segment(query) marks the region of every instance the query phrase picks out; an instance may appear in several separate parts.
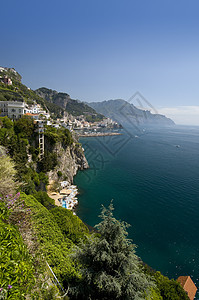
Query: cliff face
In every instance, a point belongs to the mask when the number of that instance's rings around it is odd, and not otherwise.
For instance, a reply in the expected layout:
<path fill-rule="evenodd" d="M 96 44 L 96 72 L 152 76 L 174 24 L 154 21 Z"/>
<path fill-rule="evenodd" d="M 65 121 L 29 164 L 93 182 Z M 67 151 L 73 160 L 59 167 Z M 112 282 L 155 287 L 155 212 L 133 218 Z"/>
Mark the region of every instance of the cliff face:
<path fill-rule="evenodd" d="M 59 92 L 43 87 L 36 90 L 35 91 L 36 94 L 52 104 L 55 104 L 65 110 L 70 114 L 74 116 L 85 115 L 85 116 L 90 115 L 95 115 L 99 117 L 99 114 L 92 108 L 86 104 L 78 100 L 71 99 L 69 95 L 67 93 Z"/>
<path fill-rule="evenodd" d="M 66 109 L 67 102 L 71 100 L 69 95 L 66 93 L 58 93 L 57 91 L 53 90 L 43 87 L 44 88 L 40 88 L 35 91 L 37 95 L 38 95 L 44 99 L 51 103 L 53 103 L 63 108 L 64 109 Z"/>
<path fill-rule="evenodd" d="M 53 170 L 49 172 L 49 181 L 55 181 L 59 180 L 57 172 L 60 171 L 62 174 L 62 179 L 65 179 L 64 178 L 71 183 L 73 182 L 73 178 L 76 174 L 78 170 L 80 170 L 87 169 L 89 166 L 83 151 L 81 145 L 75 143 L 74 142 L 72 146 L 68 146 L 65 150 L 60 143 L 57 143 L 54 148 L 53 150 L 57 155 L 58 162 L 57 167 Z"/>

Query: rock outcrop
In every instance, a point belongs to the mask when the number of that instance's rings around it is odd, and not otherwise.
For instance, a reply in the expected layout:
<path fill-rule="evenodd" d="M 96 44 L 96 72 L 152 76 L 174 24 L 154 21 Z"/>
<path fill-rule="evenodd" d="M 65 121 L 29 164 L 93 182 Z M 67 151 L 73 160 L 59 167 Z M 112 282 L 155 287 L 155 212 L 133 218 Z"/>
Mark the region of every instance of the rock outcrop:
<path fill-rule="evenodd" d="M 49 181 L 58 181 L 58 172 L 60 171 L 62 175 L 62 179 L 65 179 L 71 183 L 73 182 L 73 178 L 76 174 L 78 170 L 80 170 L 87 169 L 89 166 L 85 156 L 82 148 L 80 144 L 76 143 L 72 143 L 74 144 L 70 146 L 68 146 L 65 150 L 60 143 L 57 143 L 54 148 L 53 150 L 57 155 L 58 162 L 57 167 L 53 170 L 49 172 Z"/>

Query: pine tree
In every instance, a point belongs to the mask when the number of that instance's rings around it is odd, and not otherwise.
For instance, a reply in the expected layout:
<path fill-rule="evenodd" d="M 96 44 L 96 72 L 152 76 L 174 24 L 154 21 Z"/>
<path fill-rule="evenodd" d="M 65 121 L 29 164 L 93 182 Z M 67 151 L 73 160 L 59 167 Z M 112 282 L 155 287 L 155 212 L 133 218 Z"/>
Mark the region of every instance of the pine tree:
<path fill-rule="evenodd" d="M 127 223 L 116 220 L 113 216 L 113 206 L 111 203 L 107 210 L 104 206 L 100 216 L 102 220 L 96 227 L 98 230 L 98 235 L 94 234 L 89 238 L 87 243 L 82 244 L 81 247 L 77 248 L 74 255 L 75 260 L 79 262 L 81 266 L 81 270 L 82 278 L 79 283 L 75 287 L 69 288 L 73 299 L 81 299 L 104 300 L 119 299 L 124 300 L 131 299 L 145 299 L 145 298 L 153 284 L 147 276 L 143 273 L 140 262 L 135 253 L 135 246 L 131 240 L 127 239 L 127 229 L 129 226 Z"/>

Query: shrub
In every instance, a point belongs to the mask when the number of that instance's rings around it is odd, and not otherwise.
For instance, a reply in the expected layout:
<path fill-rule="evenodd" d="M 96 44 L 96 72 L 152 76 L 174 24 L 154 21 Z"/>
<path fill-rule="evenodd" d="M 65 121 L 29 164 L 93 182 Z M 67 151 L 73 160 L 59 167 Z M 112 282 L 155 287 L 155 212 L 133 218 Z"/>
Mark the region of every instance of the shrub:
<path fill-rule="evenodd" d="M 61 177 L 62 176 L 62 172 L 60 171 L 57 172 L 58 177 Z"/>
<path fill-rule="evenodd" d="M 85 234 L 88 234 L 89 232 L 87 227 L 77 216 L 73 215 L 73 212 L 61 207 L 56 207 L 50 210 L 52 214 L 62 232 L 63 235 L 73 241 L 73 243 L 78 243 L 81 239 L 85 239 Z"/>
<path fill-rule="evenodd" d="M 3 208 L 3 203 L 1 203 L 1 207 L 0 230 L 0 246 L 1 250 L 0 273 L 0 288 L 2 289 L 0 293 L 0 297 L 4 295 L 5 299 L 25 299 L 25 295 L 31 290 L 35 281 L 34 274 L 34 270 L 31 258 L 19 232 L 16 227 L 6 222 L 5 223 L 6 213 L 6 207 Z M 5 211 L 2 213 L 3 209 Z"/>
<path fill-rule="evenodd" d="M 160 272 L 156 272 L 154 275 L 154 277 L 156 281 L 157 286 L 159 290 L 163 300 L 189 300 L 189 298 L 186 293 L 183 289 L 179 282 L 175 281 L 174 279 L 170 280 L 169 279 L 168 277 L 163 276 Z"/>
<path fill-rule="evenodd" d="M 34 122 L 32 118 L 25 116 L 21 116 L 23 117 L 15 121 L 14 122 L 14 130 L 16 134 L 20 134 L 23 137 L 29 137 L 33 136 L 34 132 Z"/>
<path fill-rule="evenodd" d="M 44 206 L 49 209 L 55 206 L 55 201 L 47 195 L 47 193 L 43 191 L 39 191 L 36 193 L 32 195 Z"/>
<path fill-rule="evenodd" d="M 78 278 L 78 269 L 74 267 L 72 260 L 69 256 L 73 243 L 68 238 L 64 237 L 58 225 L 50 212 L 40 203 L 36 200 L 33 196 L 22 194 L 21 199 L 24 200 L 26 205 L 31 211 L 30 218 L 31 216 L 32 226 L 40 246 L 40 250 L 43 255 L 53 270 L 55 274 L 63 285 L 67 288 L 69 282 Z"/>

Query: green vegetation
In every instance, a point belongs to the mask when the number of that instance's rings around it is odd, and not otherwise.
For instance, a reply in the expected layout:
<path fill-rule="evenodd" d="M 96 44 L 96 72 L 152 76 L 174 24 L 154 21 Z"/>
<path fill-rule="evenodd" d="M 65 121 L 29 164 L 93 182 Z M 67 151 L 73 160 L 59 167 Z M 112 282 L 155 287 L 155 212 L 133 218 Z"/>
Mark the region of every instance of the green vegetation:
<path fill-rule="evenodd" d="M 23 99 L 22 95 L 18 92 L 14 90 L 12 90 L 12 86 L 8 86 L 6 89 L 3 84 L 0 84 L 0 101 L 17 101 L 22 102 L 23 100 Z"/>
<path fill-rule="evenodd" d="M 188 296 L 179 283 L 173 279 L 171 280 L 170 281 L 168 277 L 162 275 L 160 272 L 156 272 L 153 276 L 155 280 L 157 287 L 163 300 L 189 300 L 189 298 Z"/>
<path fill-rule="evenodd" d="M 45 136 L 49 142 L 50 145 L 54 145 L 59 142 L 61 143 L 63 148 L 66 148 L 67 146 L 71 146 L 73 142 L 73 140 L 71 132 L 67 129 L 62 127 L 60 128 L 55 128 L 51 126 L 46 126 L 45 131 Z"/>
<path fill-rule="evenodd" d="M 84 115 L 85 115 L 88 120 L 90 119 L 91 123 L 92 121 L 94 122 L 100 120 L 101 120 L 105 117 L 100 114 L 96 113 L 97 112 L 86 104 L 82 102 L 78 102 L 80 101 L 69 99 L 71 100 L 67 102 L 66 107 L 67 112 L 75 116 Z"/>
<path fill-rule="evenodd" d="M 127 233 L 126 229 L 128 226 L 125 222 L 120 222 L 113 217 L 113 207 L 111 203 L 108 209 L 103 207 L 102 212 L 100 216 L 102 220 L 97 226 L 99 237 L 93 236 L 88 239 L 87 243 L 82 244 L 81 248 L 77 248 L 74 257 L 82 266 L 81 270 L 82 278 L 76 287 L 71 288 L 71 293 L 74 299 L 102 299 L 144 299 L 145 294 L 149 294 L 150 288 L 154 286 L 150 278 L 142 271 L 140 262 L 135 254 L 135 247 L 127 237 Z"/>
<path fill-rule="evenodd" d="M 145 268 L 145 273 L 153 279 L 156 285 L 156 292 L 158 293 L 159 297 L 158 299 L 167 300 L 189 300 L 189 298 L 186 293 L 181 286 L 177 281 L 173 279 L 169 280 L 169 278 L 165 276 L 164 276 L 159 272 L 157 272 L 152 269 L 146 265 L 145 264 L 144 270 Z"/>
<path fill-rule="evenodd" d="M 33 195 L 35 199 L 39 202 L 45 207 L 48 209 L 52 209 L 50 208 L 55 207 L 55 201 L 51 198 L 50 198 L 46 192 L 42 191 L 39 191 L 34 194 Z"/>
<path fill-rule="evenodd" d="M 8 194 L 8 193 L 12 193 L 16 186 L 16 184 L 14 180 L 15 179 L 14 177 L 16 173 L 16 170 L 14 169 L 14 165 L 11 159 L 7 156 L 2 154 L 0 154 L 0 195 L 4 196 Z"/>
<path fill-rule="evenodd" d="M 102 121 L 104 118 L 104 116 L 100 114 L 94 114 L 90 115 L 87 115 L 85 119 L 86 119 L 87 122 L 92 122 L 90 123 Z"/>
<path fill-rule="evenodd" d="M 63 235 L 68 238 L 74 243 L 79 243 L 81 239 L 85 239 L 85 235 L 88 235 L 89 232 L 87 227 L 78 217 L 73 215 L 72 211 L 70 211 L 64 208 L 60 207 L 56 207 L 50 210 L 50 211 L 57 223 L 62 232 Z"/>
<path fill-rule="evenodd" d="M 1 251 L 0 272 L 0 299 L 25 299 L 25 295 L 30 293 L 35 283 L 34 270 L 32 259 L 29 254 L 26 246 L 25 246 L 21 235 L 16 227 L 8 222 L 9 213 L 4 203 L 0 202 L 0 247 Z"/>
<path fill-rule="evenodd" d="M 31 210 L 31 216 L 32 226 L 35 233 L 38 241 L 41 248 L 41 252 L 51 267 L 58 278 L 66 289 L 70 281 L 75 280 L 79 277 L 78 272 L 78 268 L 76 269 L 70 256 L 71 248 L 73 246 L 73 242 L 67 237 L 63 235 L 61 230 L 55 219 L 51 213 L 40 203 L 32 196 L 23 194 L 20 198 L 25 201 L 26 206 Z"/>
<path fill-rule="evenodd" d="M 25 116 L 13 122 L 7 117 L 0 117 L 0 144 L 7 148 L 9 154 L 15 163 L 16 171 L 16 177 L 21 183 L 21 190 L 28 194 L 32 194 L 41 189 L 45 190 L 45 186 L 48 182 L 45 173 L 48 172 L 56 167 L 58 162 L 57 158 L 57 154 L 53 151 L 56 143 L 60 143 L 63 148 L 73 145 L 73 140 L 72 135 L 68 129 L 62 128 L 57 129 L 50 126 L 46 126 L 45 137 L 46 150 L 43 159 L 39 161 L 38 153 L 39 155 L 38 146 L 38 136 L 34 122 L 32 118 Z M 32 155 L 32 159 L 36 165 L 32 163 L 28 163 L 28 155 Z"/>

